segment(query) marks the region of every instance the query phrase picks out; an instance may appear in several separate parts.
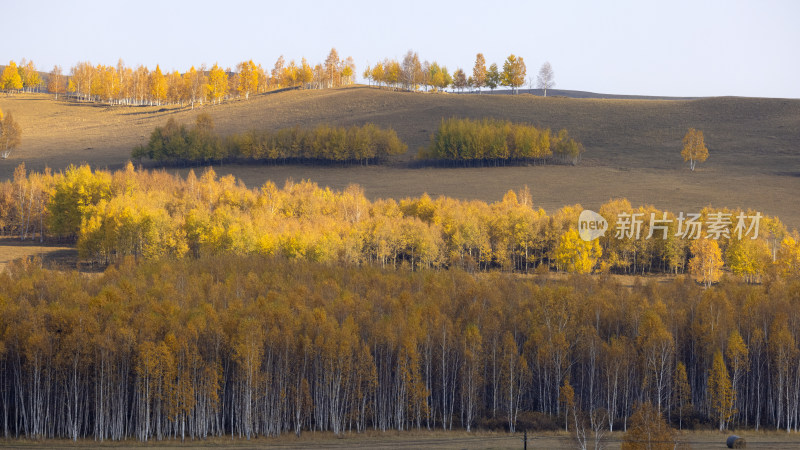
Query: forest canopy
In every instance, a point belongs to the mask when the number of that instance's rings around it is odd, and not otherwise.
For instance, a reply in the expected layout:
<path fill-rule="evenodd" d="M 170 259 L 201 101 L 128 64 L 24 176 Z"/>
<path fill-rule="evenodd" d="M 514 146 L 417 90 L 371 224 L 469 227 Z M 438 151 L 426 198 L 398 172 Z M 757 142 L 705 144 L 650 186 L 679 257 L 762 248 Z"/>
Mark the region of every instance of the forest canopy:
<path fill-rule="evenodd" d="M 612 231 L 588 243 L 577 231 L 581 205 L 570 205 L 549 213 L 535 206 L 530 190 L 509 191 L 502 200 L 490 203 L 424 195 L 417 198 L 368 200 L 360 187 L 353 185 L 339 192 L 306 181 L 286 183 L 281 189 L 270 181 L 257 188 L 248 188 L 232 176 L 218 177 L 210 167 L 198 178 L 193 171 L 185 178 L 158 171 L 136 170 L 130 163 L 125 169 L 113 172 L 77 166 L 58 173 L 28 173 L 23 165 L 18 167 L 13 180 L 0 183 L 0 234 L 25 239 L 58 239 L 76 242 L 83 260 L 109 263 L 128 255 L 153 259 L 230 253 L 241 254 L 281 255 L 290 258 L 341 264 L 392 267 L 512 271 L 551 270 L 581 273 L 689 273 L 708 286 L 719 281 L 726 272 L 751 283 L 800 272 L 800 238 L 796 231 L 790 233 L 776 217 L 761 217 L 758 232 L 736 233 L 733 224 L 714 235 L 711 225 L 761 214 L 751 211 L 706 208 L 691 215 L 693 224 L 709 226 L 690 233 L 684 213 L 663 212 L 652 206 L 633 207 L 626 199 L 614 199 L 601 206 L 599 213 L 612 227 L 621 228 L 626 217 L 631 232 Z"/>
<path fill-rule="evenodd" d="M 0 76 L 0 88 L 8 93 L 23 90 L 33 92 L 43 87 L 57 97 L 66 94 L 77 100 L 129 106 L 170 104 L 179 106 L 221 102 L 233 99 L 248 99 L 253 95 L 281 89 L 308 88 L 324 89 L 349 85 L 355 83 L 355 64 L 352 57 L 340 58 L 338 51 L 333 47 L 325 60 L 312 66 L 306 59 L 286 61 L 283 55 L 278 58 L 271 70 L 249 60 L 240 61 L 234 68 L 219 66 L 216 62 L 209 68 L 205 64 L 184 68 L 184 72 L 163 70 L 161 65 L 151 68 L 141 65 L 135 67 L 127 66 L 121 58 L 116 65 L 93 64 L 87 61 L 80 62 L 71 67 L 66 75 L 58 64 L 42 77 L 32 61 L 22 60 L 19 65 L 11 60 Z"/>
<path fill-rule="evenodd" d="M 82 259 L 109 263 L 103 274 L 88 276 L 74 270 L 47 270 L 37 261 L 16 261 L 0 274 L 0 400 L 4 436 L 39 438 L 149 439 L 270 436 L 306 430 L 342 432 L 422 428 L 504 428 L 511 431 L 531 426 L 531 413 L 549 418 L 540 424 L 564 423 L 566 412 L 596 415 L 606 429 L 623 430 L 637 405 L 648 404 L 674 426 L 750 426 L 791 429 L 800 423 L 798 386 L 800 302 L 800 240 L 775 218 L 763 217 L 758 235 L 687 238 L 666 225 L 642 224 L 641 235 L 663 232 L 664 239 L 635 239 L 608 235 L 587 243 L 576 230 L 582 208 L 575 204 L 549 214 L 535 206 L 529 190 L 511 191 L 495 203 L 428 197 L 369 201 L 357 185 L 338 192 L 306 182 L 249 189 L 230 176 L 218 178 L 212 169 L 183 178 L 160 171 L 140 171 L 131 164 L 116 173 L 78 165 L 62 173 L 28 173 L 21 164 L 12 181 L 0 183 L 0 232 L 9 237 L 76 241 Z M 675 214 L 614 199 L 598 211 L 612 224 L 616 216 L 675 218 Z M 548 275 L 550 269 L 577 273 L 678 273 L 675 277 L 641 278 L 625 287 L 614 276 Z M 705 209 L 697 217 L 708 223 L 724 215 L 758 217 L 754 212 Z"/>
<path fill-rule="evenodd" d="M 272 436 L 306 430 L 343 432 L 500 427 L 512 431 L 534 426 L 528 419 L 534 412 L 550 418 L 537 423 L 552 429 L 563 423 L 566 408 L 600 418 L 599 428 L 624 430 L 637 404 L 647 403 L 675 427 L 715 426 L 793 428 L 798 424 L 798 400 L 800 281 L 796 275 L 753 286 L 733 281 L 705 289 L 685 276 L 621 286 L 613 278 L 576 276 L 558 281 L 502 273 L 470 274 L 460 270 L 416 272 L 381 269 L 373 266 L 345 267 L 284 258 L 224 253 L 196 258 L 144 260 L 126 257 L 97 277 L 70 271 L 48 271 L 35 261 L 12 263 L 0 276 L 0 413 L 4 418 L 3 437 L 125 439 L 150 439 Z M 562 402 L 565 385 L 573 392 L 568 405 Z"/>

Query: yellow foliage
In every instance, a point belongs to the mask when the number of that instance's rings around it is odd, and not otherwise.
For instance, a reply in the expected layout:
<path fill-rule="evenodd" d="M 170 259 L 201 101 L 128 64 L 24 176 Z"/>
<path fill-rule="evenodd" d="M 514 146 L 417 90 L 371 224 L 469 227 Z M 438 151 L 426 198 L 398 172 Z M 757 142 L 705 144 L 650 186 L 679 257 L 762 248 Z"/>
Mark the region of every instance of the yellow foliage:
<path fill-rule="evenodd" d="M 644 403 L 639 405 L 630 418 L 629 422 L 628 429 L 623 438 L 622 446 L 622 450 L 636 450 L 640 449 L 655 450 L 672 450 L 675 446 L 675 434 L 673 429 L 669 426 L 655 406 L 649 403 Z"/>
<path fill-rule="evenodd" d="M 673 400 L 679 416 L 679 427 L 682 427 L 683 416 L 690 412 L 692 408 L 691 399 L 691 388 L 688 382 L 686 367 L 682 361 L 678 361 L 673 378 Z"/>
<path fill-rule="evenodd" d="M 562 235 L 555 253 L 555 259 L 558 266 L 567 272 L 578 273 L 590 273 L 602 254 L 602 250 L 599 244 L 598 240 L 586 241 L 580 238 L 578 231 L 574 229 L 571 229 Z"/>
<path fill-rule="evenodd" d="M 702 131 L 690 128 L 684 137 L 683 140 L 684 147 L 681 154 L 685 161 L 689 161 L 691 170 L 694 171 L 697 162 L 703 162 L 707 159 L 709 154 L 704 142 L 704 139 Z"/>
<path fill-rule="evenodd" d="M 787 235 L 781 242 L 780 248 L 778 252 L 777 261 L 779 269 L 784 276 L 791 277 L 795 277 L 800 276 L 800 239 L 796 232 L 792 235 Z"/>
<path fill-rule="evenodd" d="M 22 79 L 18 70 L 17 64 L 12 60 L 4 69 L 2 75 L 0 75 L 0 89 L 6 90 L 6 91 L 22 89 L 23 85 Z"/>
<path fill-rule="evenodd" d="M 162 72 L 158 64 L 156 68 L 150 75 L 150 91 L 153 98 L 159 104 L 167 99 L 167 81 Z"/>
<path fill-rule="evenodd" d="M 216 103 L 220 102 L 225 96 L 228 90 L 228 76 L 226 72 L 215 63 L 211 69 L 209 74 L 208 89 L 208 94 L 212 101 Z"/>
<path fill-rule="evenodd" d="M 703 283 L 707 287 L 720 279 L 723 262 L 720 248 L 716 240 L 704 238 L 693 240 L 690 249 L 693 256 L 689 262 L 689 270 L 696 280 Z"/>
<path fill-rule="evenodd" d="M 734 407 L 736 394 L 732 387 L 730 378 L 721 352 L 718 349 L 713 356 L 713 363 L 708 375 L 708 396 L 713 414 L 718 421 L 720 432 L 724 429 L 726 425 L 737 411 Z"/>
<path fill-rule="evenodd" d="M 238 90 L 239 94 L 243 94 L 246 100 L 251 93 L 257 92 L 259 81 L 259 73 L 255 64 L 252 60 L 239 63 L 237 67 L 239 79 Z"/>
<path fill-rule="evenodd" d="M 768 266 L 770 262 L 770 252 L 767 242 L 761 239 L 755 239 L 745 238 L 743 239 L 730 239 L 726 252 L 726 261 L 730 269 L 734 274 L 742 276 L 748 282 L 758 282 Z"/>

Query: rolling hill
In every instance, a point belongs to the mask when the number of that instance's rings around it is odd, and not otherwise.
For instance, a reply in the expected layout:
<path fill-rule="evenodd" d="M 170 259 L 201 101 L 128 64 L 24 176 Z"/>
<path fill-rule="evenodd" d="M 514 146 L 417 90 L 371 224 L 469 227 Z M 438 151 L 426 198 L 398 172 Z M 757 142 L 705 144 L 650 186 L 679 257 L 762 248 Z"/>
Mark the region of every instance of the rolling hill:
<path fill-rule="evenodd" d="M 12 112 L 23 127 L 23 144 L 6 160 L 0 160 L 0 179 L 9 179 L 18 163 L 25 162 L 28 168 L 42 170 L 45 166 L 58 170 L 83 161 L 100 168 L 118 168 L 128 160 L 132 147 L 145 142 L 153 128 L 171 118 L 188 123 L 201 111 L 210 113 L 220 133 L 322 124 L 348 125 L 369 122 L 393 127 L 409 146 L 409 153 L 383 166 L 357 167 L 292 165 L 286 166 L 228 165 L 214 168 L 218 174 L 232 173 L 254 187 L 270 179 L 281 185 L 286 178 L 307 179 L 338 189 L 354 182 L 363 186 L 368 197 L 403 197 L 423 194 L 498 200 L 506 190 L 529 185 L 536 203 L 549 211 L 574 202 L 593 209 L 613 197 L 626 197 L 634 204 L 652 204 L 668 210 L 691 212 L 708 205 L 751 208 L 780 218 L 791 227 L 800 227 L 800 214 L 793 201 L 800 189 L 800 100 L 725 97 L 693 99 L 632 99 L 541 97 L 530 95 L 433 94 L 401 92 L 358 86 L 340 89 L 280 92 L 201 108 L 153 107 L 112 108 L 102 105 L 56 102 L 44 94 L 0 97 L 0 110 Z M 443 117 L 497 117 L 556 129 L 565 128 L 586 146 L 586 154 L 580 166 L 548 166 L 473 168 L 466 169 L 414 168 L 409 164 Z M 710 159 L 691 173 L 680 157 L 681 140 L 689 126 L 703 130 L 710 153 Z M 189 169 L 165 169 L 185 173 Z"/>

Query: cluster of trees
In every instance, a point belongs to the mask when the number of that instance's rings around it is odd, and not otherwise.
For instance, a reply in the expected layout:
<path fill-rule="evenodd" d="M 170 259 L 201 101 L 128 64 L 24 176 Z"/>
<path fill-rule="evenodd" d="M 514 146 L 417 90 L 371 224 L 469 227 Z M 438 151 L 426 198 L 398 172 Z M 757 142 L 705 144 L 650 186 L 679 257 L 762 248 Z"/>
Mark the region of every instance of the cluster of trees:
<path fill-rule="evenodd" d="M 209 70 L 204 64 L 198 68 L 192 67 L 186 72 L 163 72 L 158 64 L 153 71 L 142 65 L 135 68 L 127 67 L 121 59 L 116 66 L 96 65 L 82 61 L 71 68 L 69 76 L 65 76 L 60 66 L 55 66 L 47 78 L 47 90 L 57 96 L 68 92 L 83 100 L 125 105 L 162 104 L 190 104 L 221 101 L 232 98 L 249 98 L 250 95 L 288 87 L 327 88 L 354 83 L 355 65 L 351 57 L 341 60 L 336 49 L 332 49 L 325 61 L 312 66 L 303 58 L 299 65 L 293 60 L 287 64 L 282 55 L 271 70 L 266 70 L 251 60 L 240 62 L 234 69 L 221 67 L 215 63 Z M 32 64 L 18 67 L 12 60 L 0 80 L 0 87 L 7 90 L 14 90 L 41 85 L 42 81 Z"/>
<path fill-rule="evenodd" d="M 23 59 L 19 65 L 12 60 L 4 68 L 0 77 L 0 88 L 7 93 L 22 91 L 33 92 L 39 89 L 43 83 L 43 81 L 38 72 L 33 62 Z"/>
<path fill-rule="evenodd" d="M 765 278 L 795 273 L 800 267 L 800 258 L 797 231 L 790 233 L 777 217 L 760 217 L 757 238 L 753 239 L 754 230 L 739 236 L 735 228 L 739 226 L 737 216 L 754 217 L 761 214 L 754 211 L 703 208 L 693 219 L 682 212 L 678 215 L 649 206 L 634 208 L 626 199 L 615 199 L 601 206 L 599 212 L 608 222 L 611 228 L 605 236 L 598 239 L 603 256 L 599 261 L 599 270 L 622 273 L 641 274 L 657 271 L 668 273 L 693 273 L 698 280 L 708 285 L 717 281 L 723 276 L 723 268 L 751 283 L 761 282 Z M 639 229 L 630 235 L 618 237 L 620 215 L 641 218 Z M 731 222 L 717 238 L 709 238 L 710 226 L 721 218 L 726 218 Z M 744 224 L 749 228 L 754 222 L 749 221 Z M 691 223 L 700 224 L 695 229 Z"/>
<path fill-rule="evenodd" d="M 272 161 L 293 161 L 304 160 L 369 163 L 381 160 L 389 156 L 401 154 L 407 150 L 407 145 L 400 141 L 393 129 L 383 129 L 373 124 L 345 128 L 320 125 L 312 129 L 290 128 L 273 131 L 253 131 L 228 136 L 223 139 L 213 131 L 213 122 L 207 114 L 199 114 L 192 129 L 179 124 L 171 117 L 163 127 L 157 127 L 152 133 L 147 146 L 137 146 L 132 153 L 133 158 L 149 158 L 156 161 L 187 162 L 205 162 L 226 159 Z"/>
<path fill-rule="evenodd" d="M 22 131 L 20 126 L 13 118 L 11 113 L 4 114 L 2 110 L 0 110 L 0 158 L 7 159 L 12 150 L 16 148 L 21 142 Z"/>
<path fill-rule="evenodd" d="M 368 66 L 363 73 L 364 79 L 379 86 L 416 90 L 420 88 L 442 90 L 450 87 L 460 91 L 473 88 L 479 90 L 484 87 L 488 87 L 493 90 L 499 86 L 506 86 L 516 90 L 526 82 L 526 68 L 523 58 L 512 54 L 505 60 L 502 72 L 494 62 L 487 71 L 485 57 L 478 52 L 472 76 L 468 76 L 463 69 L 457 68 L 451 75 L 446 66 L 441 66 L 435 61 L 431 62 L 427 61 L 421 62 L 417 53 L 409 50 L 402 62 L 392 59 L 387 59 L 372 66 Z"/>
<path fill-rule="evenodd" d="M 179 125 L 174 118 L 169 118 L 163 127 L 156 127 L 152 133 L 146 146 L 142 145 L 135 147 L 132 152 L 132 157 L 139 159 L 146 157 L 156 161 L 164 161 L 177 162 L 190 161 L 205 162 L 214 160 L 218 161 L 225 157 L 221 139 L 214 131 L 213 121 L 208 114 L 200 114 L 196 117 L 194 127 L 188 128 L 184 124 Z"/>
<path fill-rule="evenodd" d="M 584 150 L 584 146 L 570 137 L 565 129 L 554 135 L 549 129 L 540 129 L 531 125 L 512 123 L 507 120 L 491 119 L 485 118 L 481 120 L 450 118 L 442 121 L 436 133 L 432 135 L 430 147 L 420 150 L 418 157 L 425 160 L 451 161 L 464 163 L 485 162 L 499 163 L 541 160 L 554 156 L 563 162 L 577 164 Z"/>
<path fill-rule="evenodd" d="M 250 95 L 288 87 L 329 88 L 355 83 L 356 68 L 352 57 L 341 59 L 334 47 L 324 62 L 312 65 L 303 57 L 299 64 L 294 60 L 287 62 L 282 55 L 270 70 L 250 60 L 241 62 L 234 68 L 223 68 L 216 64 L 209 69 L 204 65 L 184 71 L 163 72 L 159 65 L 152 71 L 145 66 L 129 67 L 120 59 L 116 66 L 81 62 L 70 68 L 68 76 L 57 64 L 45 78 L 41 77 L 32 61 L 9 62 L 0 76 L 0 89 L 10 92 L 23 90 L 34 91 L 44 85 L 48 91 L 57 97 L 69 92 L 82 100 L 124 105 L 161 104 L 194 104 L 208 101 L 216 102 L 231 98 L 249 98 Z M 364 70 L 362 78 L 379 86 L 416 90 L 420 88 L 439 90 L 450 88 L 457 90 L 508 87 L 515 91 L 526 83 L 526 66 L 523 58 L 512 54 L 507 57 L 501 68 L 494 62 L 487 68 L 484 55 L 478 52 L 471 76 L 459 67 L 452 72 L 435 61 L 421 61 L 417 53 L 409 50 L 401 62 L 388 58 Z M 552 67 L 546 62 L 538 73 L 537 86 L 545 91 L 554 85 Z"/>
<path fill-rule="evenodd" d="M 441 66 L 435 61 L 431 63 L 427 61 L 421 62 L 416 52 L 409 51 L 401 63 L 393 59 L 387 59 L 372 66 L 367 66 L 362 75 L 365 80 L 376 85 L 411 90 L 416 90 L 423 85 L 427 91 L 429 87 L 436 90 L 443 90 L 453 84 L 453 78 L 446 66 Z"/>
<path fill-rule="evenodd" d="M 293 128 L 282 129 L 275 131 L 252 131 L 247 133 L 229 136 L 225 141 L 229 157 L 248 160 L 266 160 L 273 161 L 304 160 L 369 163 L 381 161 L 388 157 L 405 153 L 408 146 L 400 140 L 393 128 L 384 129 L 370 123 L 359 126 L 338 127 L 322 124 L 311 129 Z"/>
<path fill-rule="evenodd" d="M 736 217 L 741 214 L 751 217 L 756 213 L 706 208 L 692 222 L 709 224 L 726 213 L 733 221 L 728 234 L 709 239 L 710 226 L 698 228 L 699 236 L 687 232 L 689 219 L 650 206 L 633 208 L 627 200 L 611 200 L 598 210 L 613 229 L 597 240 L 583 241 L 577 230 L 581 205 L 567 206 L 550 214 L 535 206 L 529 190 L 509 191 L 500 202 L 491 203 L 427 197 L 369 201 L 356 185 L 338 193 L 309 182 L 289 182 L 281 189 L 270 182 L 251 190 L 230 176 L 219 179 L 211 168 L 198 178 L 192 171 L 186 179 L 156 171 L 136 171 L 131 164 L 118 172 L 92 171 L 88 166 L 72 167 L 62 173 L 27 174 L 23 165 L 17 168 L 13 181 L 0 182 L 0 233 L 25 239 L 50 237 L 77 241 L 79 252 L 85 260 L 113 261 L 127 255 L 151 258 L 193 256 L 223 253 L 281 255 L 290 258 L 350 265 L 373 265 L 381 267 L 492 269 L 527 272 L 533 269 L 586 273 L 689 273 L 710 286 L 728 272 L 750 283 L 800 273 L 800 235 L 788 232 L 777 218 L 761 217 L 757 240 L 752 232 L 737 238 Z M 619 217 L 635 218 L 629 224 L 638 231 L 616 237 Z"/>
<path fill-rule="evenodd" d="M 138 262 L 129 257 L 95 278 L 68 271 L 47 271 L 34 262 L 14 262 L 0 276 L 0 432 L 6 437 L 124 439 L 200 439 L 213 436 L 252 437 L 320 429 L 339 433 L 383 430 L 477 428 L 499 424 L 512 431 L 528 427 L 532 411 L 550 418 L 550 427 L 607 430 L 635 429 L 663 417 L 679 428 L 705 424 L 795 430 L 800 426 L 800 326 L 800 282 L 796 275 L 753 286 L 731 281 L 705 290 L 684 276 L 626 287 L 607 277 L 573 277 L 558 283 L 494 272 L 479 276 L 460 271 L 416 273 L 367 267 L 348 267 L 224 253 L 207 257 Z M 637 404 L 649 405 L 650 420 L 630 416 Z"/>

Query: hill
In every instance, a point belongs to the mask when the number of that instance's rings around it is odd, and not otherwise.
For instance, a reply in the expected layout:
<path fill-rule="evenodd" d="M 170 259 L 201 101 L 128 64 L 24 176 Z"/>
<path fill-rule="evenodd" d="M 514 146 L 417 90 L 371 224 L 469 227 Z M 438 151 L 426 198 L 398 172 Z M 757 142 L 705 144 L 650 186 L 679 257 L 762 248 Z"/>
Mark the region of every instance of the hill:
<path fill-rule="evenodd" d="M 145 141 L 154 127 L 173 117 L 180 122 L 189 122 L 201 111 L 209 113 L 222 134 L 255 129 L 270 129 L 326 123 L 348 125 L 369 122 L 393 127 L 409 146 L 409 153 L 383 167 L 255 166 L 229 165 L 215 168 L 219 174 L 234 173 L 252 187 L 270 179 L 281 185 L 286 178 L 307 179 L 338 189 L 353 183 L 361 184 L 370 198 L 444 194 L 461 198 L 500 199 L 505 191 L 529 185 L 536 204 L 550 210 L 578 202 L 586 208 L 596 208 L 612 197 L 627 197 L 634 205 L 651 204 L 678 212 L 693 212 L 706 205 L 750 208 L 779 217 L 791 227 L 800 227 L 800 213 L 791 200 L 800 190 L 800 100 L 727 97 L 677 100 L 570 98 L 526 95 L 431 94 L 389 91 L 360 86 L 340 89 L 280 92 L 193 110 L 171 107 L 112 108 L 99 105 L 56 102 L 46 95 L 18 95 L 0 98 L 0 109 L 12 112 L 23 127 L 23 145 L 6 160 L 0 161 L 0 179 L 9 179 L 20 162 L 37 171 L 47 166 L 59 170 L 73 163 L 87 162 L 97 167 L 119 168 L 129 158 L 132 147 Z M 411 169 L 409 163 L 444 117 L 497 117 L 556 129 L 565 128 L 586 146 L 586 155 L 580 166 L 555 166 L 442 169 L 435 168 Z M 681 140 L 689 126 L 703 130 L 710 153 L 710 159 L 691 173 L 680 157 Z"/>
<path fill-rule="evenodd" d="M 621 94 L 608 94 L 585 91 L 554 89 L 547 89 L 547 96 L 552 97 L 585 98 L 631 100 L 691 100 L 698 99 L 698 97 L 681 97 L 659 96 Z M 538 96 L 544 96 L 543 89 L 519 89 L 518 94 L 530 94 Z M 500 89 L 493 91 L 484 89 L 481 94 L 505 95 L 512 94 L 511 90 L 505 89 Z"/>

